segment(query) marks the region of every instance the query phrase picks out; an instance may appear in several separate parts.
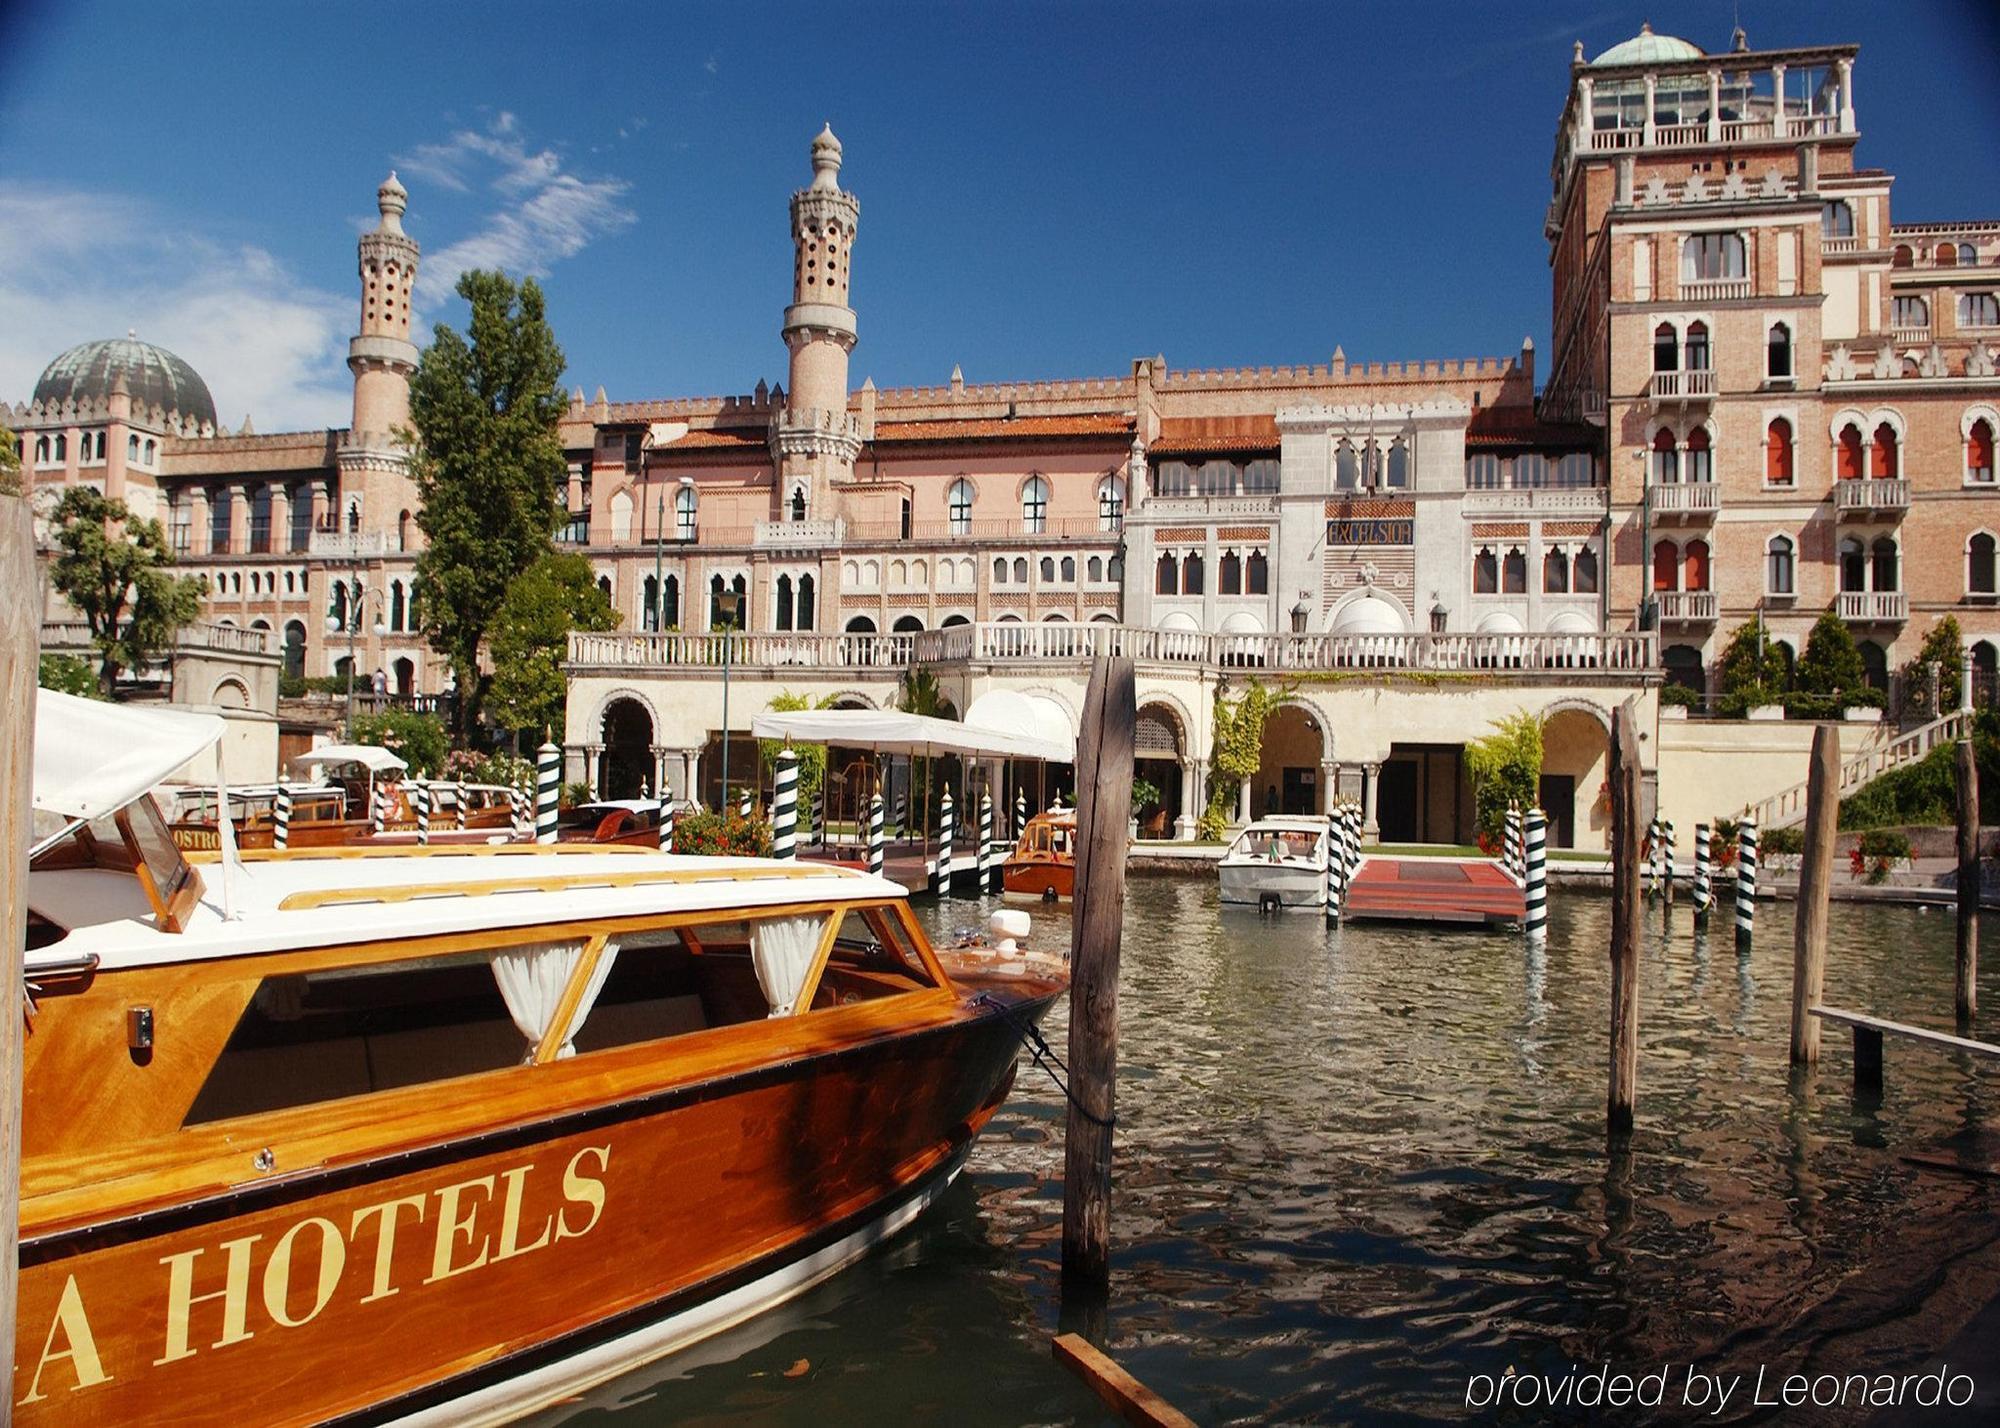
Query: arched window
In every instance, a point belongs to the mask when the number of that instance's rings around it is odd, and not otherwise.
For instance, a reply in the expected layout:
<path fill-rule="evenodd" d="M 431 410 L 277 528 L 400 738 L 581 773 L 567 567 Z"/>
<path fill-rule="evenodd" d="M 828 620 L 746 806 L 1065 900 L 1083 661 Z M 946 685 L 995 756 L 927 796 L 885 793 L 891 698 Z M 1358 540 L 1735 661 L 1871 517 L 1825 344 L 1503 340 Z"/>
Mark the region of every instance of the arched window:
<path fill-rule="evenodd" d="M 791 522 L 800 523 L 806 521 L 807 511 L 807 501 L 804 488 L 794 488 L 789 503 L 789 518 Z"/>
<path fill-rule="evenodd" d="M 329 594 L 329 617 L 334 623 L 337 630 L 346 630 L 348 622 L 349 598 L 347 585 L 344 581 L 336 580 L 331 583 Z"/>
<path fill-rule="evenodd" d="M 993 584 L 1006 584 L 1008 577 L 1008 563 L 1005 558 L 996 557 L 993 562 L 992 579 Z"/>
<path fill-rule="evenodd" d="M 1498 561 L 1496 553 L 1491 547 L 1481 547 L 1475 553 L 1473 565 L 1473 593 L 1478 594 L 1498 594 Z"/>
<path fill-rule="evenodd" d="M 680 582 L 678 576 L 670 574 L 665 577 L 661 602 L 660 625 L 662 629 L 678 629 L 681 623 L 680 596 Z M 611 593 L 607 587 L 607 596 Z"/>
<path fill-rule="evenodd" d="M 1682 283 L 1741 279 L 1746 275 L 1745 248 L 1744 238 L 1734 233 L 1704 233 L 1689 236 L 1682 245 Z"/>
<path fill-rule="evenodd" d="M 1043 556 L 1039 562 L 1039 571 L 1041 582 L 1045 584 L 1053 584 L 1056 579 L 1056 565 L 1053 557 Z"/>
<path fill-rule="evenodd" d="M 1655 484 L 1669 484 L 1677 482 L 1679 478 L 1678 456 L 1672 432 L 1663 427 L 1656 435 L 1652 443 L 1652 478 Z"/>
<path fill-rule="evenodd" d="M 155 462 L 157 446 L 155 441 L 149 438 L 143 443 L 143 464 L 150 466 Z"/>
<path fill-rule="evenodd" d="M 1976 265 L 1978 259 L 1975 247 L 1968 243 L 1960 243 L 1958 247 L 1958 262 L 1963 265 Z"/>
<path fill-rule="evenodd" d="M 954 535 L 967 535 L 971 533 L 974 490 L 969 480 L 961 478 L 954 481 L 947 491 L 947 502 L 950 533 Z"/>
<path fill-rule="evenodd" d="M 1707 591 L 1710 587 L 1710 548 L 1704 540 L 1695 539 L 1685 547 L 1683 589 L 1690 591 Z"/>
<path fill-rule="evenodd" d="M 1040 534 L 1046 532 L 1047 510 L 1049 487 L 1045 479 L 1037 474 L 1029 478 L 1022 488 L 1022 509 L 1023 529 L 1025 533 Z"/>
<path fill-rule="evenodd" d="M 1898 474 L 1898 440 L 1896 431 L 1888 422 L 1879 424 L 1874 434 L 1871 451 L 1872 476 L 1878 479 L 1895 478 Z"/>
<path fill-rule="evenodd" d="M 404 510 L 399 513 L 398 522 L 398 548 L 402 551 L 409 551 L 409 536 L 412 520 L 412 513 L 408 510 Z"/>
<path fill-rule="evenodd" d="M 1867 589 L 1867 565 L 1866 550 L 1861 541 L 1850 537 L 1840 540 L 1836 551 L 1840 590 L 1844 593 L 1862 592 Z"/>
<path fill-rule="evenodd" d="M 1899 588 L 1899 550 L 1893 538 L 1884 536 L 1876 538 L 1871 549 L 1871 569 L 1874 591 L 1893 592 Z"/>
<path fill-rule="evenodd" d="M 1335 482 L 1338 490 L 1356 490 L 1360 483 L 1360 468 L 1358 455 L 1354 447 L 1344 439 L 1337 448 L 1335 458 Z"/>
<path fill-rule="evenodd" d="M 1892 327 L 1910 329 L 1928 328 L 1930 321 L 1930 314 L 1927 300 L 1920 296 L 1897 296 L 1892 299 Z"/>
<path fill-rule="evenodd" d="M 1178 593 L 1179 579 L 1178 565 L 1174 556 L 1170 553 L 1162 553 L 1157 560 L 1155 594 L 1170 595 Z"/>
<path fill-rule="evenodd" d="M 1899 244 L 1894 249 L 1892 255 L 1892 268 L 1909 268 L 1913 266 L 1913 251 L 1909 246 Z"/>
<path fill-rule="evenodd" d="M 286 622 L 283 632 L 283 666 L 285 675 L 295 678 L 303 677 L 305 666 L 306 632 L 303 622 L 296 620 Z"/>
<path fill-rule="evenodd" d="M 1685 366 L 1690 371 L 1708 371 L 1712 365 L 1708 330 L 1704 322 L 1694 321 L 1688 325 L 1685 342 Z"/>
<path fill-rule="evenodd" d="M 1840 238 L 1852 237 L 1854 233 L 1853 211 L 1849 204 L 1840 200 L 1831 200 L 1822 204 L 1821 231 L 1823 237 Z"/>
<path fill-rule="evenodd" d="M 1766 590 L 1768 594 L 1787 596 L 1795 594 L 1795 546 L 1790 537 L 1775 534 L 1768 540 L 1766 550 Z"/>
<path fill-rule="evenodd" d="M 1593 549 L 1586 547 L 1576 553 L 1572 566 L 1572 594 L 1598 594 L 1598 559 Z"/>
<path fill-rule="evenodd" d="M 389 624 L 390 630 L 400 632 L 405 628 L 406 610 L 406 594 L 404 584 L 399 580 L 391 581 L 391 606 Z"/>
<path fill-rule="evenodd" d="M 796 605 L 796 629 L 809 632 L 815 628 L 815 577 L 809 573 L 800 574 L 797 586 Z"/>
<path fill-rule="evenodd" d="M 1984 328 L 2000 326 L 2000 300 L 1994 293 L 1968 293 L 1960 296 L 1958 302 L 1958 325 L 1962 328 Z M 61 455 L 60 444 L 62 438 L 58 438 L 58 459 Z"/>
<path fill-rule="evenodd" d="M 1481 454 L 1468 457 L 1466 463 L 1466 483 L 1468 489 L 1497 489 L 1501 484 L 1501 470 L 1499 457 L 1491 454 Z"/>
<path fill-rule="evenodd" d="M 1569 563 L 1565 552 L 1559 547 L 1553 547 L 1544 554 L 1543 587 L 1544 593 L 1564 594 L 1569 590 Z"/>
<path fill-rule="evenodd" d="M 55 461 L 62 462 L 67 460 L 68 447 L 66 434 L 57 434 L 54 438 L 54 448 L 53 455 Z"/>
<path fill-rule="evenodd" d="M 38 464 L 47 463 L 50 459 L 50 440 L 45 434 L 37 439 L 35 449 L 35 459 Z"/>
<path fill-rule="evenodd" d="M 1657 592 L 1669 592 L 1679 589 L 1679 552 L 1672 542 L 1663 540 L 1655 544 L 1653 555 L 1653 589 Z"/>
<path fill-rule="evenodd" d="M 1787 325 L 1781 322 L 1772 325 L 1767 336 L 1767 376 L 1774 378 L 1787 378 L 1792 376 L 1792 351 L 1791 334 Z"/>
<path fill-rule="evenodd" d="M 1996 542 L 1993 536 L 1985 532 L 1979 532 L 1971 536 L 1967 544 L 1966 591 L 1972 595 L 1992 595 L 2000 590 L 2000 584 L 1996 584 Z"/>
<path fill-rule="evenodd" d="M 1182 572 L 1182 593 L 1190 595 L 1204 594 L 1204 565 L 1202 555 L 1198 552 L 1190 552 L 1185 559 Z"/>
<path fill-rule="evenodd" d="M 1992 422 L 1983 417 L 1975 420 L 1969 428 L 1966 444 L 1965 479 L 1969 482 L 1988 484 L 1995 480 L 1995 434 Z"/>
<path fill-rule="evenodd" d="M 1765 480 L 1767 484 L 1790 486 L 1794 480 L 1792 428 L 1788 420 L 1781 417 L 1773 419 L 1768 425 L 1765 444 Z"/>
<path fill-rule="evenodd" d="M 1864 473 L 1863 441 L 1859 427 L 1852 422 L 1841 428 L 1836 438 L 1835 449 L 1835 475 L 1837 479 L 1860 479 Z"/>
<path fill-rule="evenodd" d="M 1242 579 L 1241 561 L 1236 552 L 1232 550 L 1224 552 L 1219 561 L 1218 574 L 1218 593 L 1224 595 L 1237 595 L 1242 593 L 1241 583 Z"/>
<path fill-rule="evenodd" d="M 1121 556 L 1113 555 L 1107 563 L 1105 579 L 1111 583 L 1117 583 L 1123 580 L 1123 564 Z"/>
<path fill-rule="evenodd" d="M 1713 481 L 1712 453 L 1706 428 L 1698 427 L 1689 433 L 1686 444 L 1685 480 L 1691 483 L 1708 483 Z"/>
<path fill-rule="evenodd" d="M 350 533 L 355 533 L 359 531 L 361 519 L 360 506 L 359 500 L 350 501 L 347 510 L 347 528 Z"/>
<path fill-rule="evenodd" d="M 1190 494 L 1192 483 L 1192 470 L 1186 463 L 1170 461 L 1160 463 L 1153 476 L 1153 488 L 1156 495 L 1164 497 L 1181 497 Z"/>
<path fill-rule="evenodd" d="M 1662 650 L 1662 664 L 1666 682 L 1702 693 L 1706 687 L 1706 674 L 1699 649 L 1683 644 L 1675 644 Z"/>
<path fill-rule="evenodd" d="M 1101 583 L 1103 576 L 1103 568 L 1102 557 L 1093 556 L 1088 559 L 1086 567 L 1086 579 L 1092 583 Z"/>
<path fill-rule="evenodd" d="M 1502 594 L 1526 594 L 1527 572 L 1525 552 L 1518 547 L 1509 549 L 1505 554 L 1502 565 Z"/>
<path fill-rule="evenodd" d="M 1028 581 L 1028 560 L 1024 557 L 1016 557 L 1012 564 L 1012 583 L 1019 585 L 1025 585 Z"/>
<path fill-rule="evenodd" d="M 139 437 L 135 434 L 128 435 L 127 454 L 127 460 L 135 462 L 139 459 L 140 449 Z"/>
<path fill-rule="evenodd" d="M 1252 551 L 1245 562 L 1245 583 L 1246 593 L 1253 595 L 1261 595 L 1268 594 L 1268 560 L 1263 551 Z"/>
<path fill-rule="evenodd" d="M 1242 482 L 1245 494 L 1275 494 L 1281 489 L 1282 463 L 1269 457 L 1250 461 L 1244 468 Z"/>
<path fill-rule="evenodd" d="M 1076 563 L 1074 557 L 1066 556 L 1061 560 L 1060 578 L 1065 583 L 1074 583 L 1076 576 Z"/>
<path fill-rule="evenodd" d="M 788 632 L 793 626 L 793 583 L 789 574 L 780 574 L 774 583 L 774 629 Z"/>
<path fill-rule="evenodd" d="M 1113 532 L 1121 530 L 1123 525 L 1125 500 L 1125 485 L 1121 477 L 1107 476 L 1100 481 L 1097 493 L 1099 530 L 1103 532 Z"/>
<path fill-rule="evenodd" d="M 1653 371 L 1662 373 L 1677 371 L 1679 364 L 1679 351 L 1678 336 L 1671 323 L 1661 322 L 1655 330 L 1653 352 Z"/>
<path fill-rule="evenodd" d="M 1387 454 L 1385 484 L 1388 488 L 1405 489 L 1410 485 L 1409 463 L 1410 453 L 1404 442 L 1399 438 L 1391 444 Z"/>
<path fill-rule="evenodd" d="M 1950 243 L 1941 243 L 1934 251 L 1934 262 L 1939 266 L 1956 266 L 1958 256 L 1956 246 Z"/>
<path fill-rule="evenodd" d="M 697 531 L 698 497 L 695 486 L 685 485 L 678 490 L 675 500 L 676 524 L 676 539 L 687 542 L 695 540 Z"/>
<path fill-rule="evenodd" d="M 653 575 L 647 575 L 644 579 L 642 587 L 642 628 L 648 631 L 657 630 L 659 625 L 658 583 Z"/>

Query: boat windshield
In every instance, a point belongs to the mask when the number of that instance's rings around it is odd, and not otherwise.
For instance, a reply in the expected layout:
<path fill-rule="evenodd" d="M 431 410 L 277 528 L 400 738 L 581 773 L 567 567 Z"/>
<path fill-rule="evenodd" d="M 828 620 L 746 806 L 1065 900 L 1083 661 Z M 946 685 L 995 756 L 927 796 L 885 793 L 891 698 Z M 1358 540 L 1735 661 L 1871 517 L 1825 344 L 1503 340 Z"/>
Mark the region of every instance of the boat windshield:
<path fill-rule="evenodd" d="M 1230 851 L 1237 856 L 1262 858 L 1271 861 L 1312 861 L 1316 860 L 1319 835 L 1315 832 L 1300 830 L 1250 830 L 1240 836 Z"/>

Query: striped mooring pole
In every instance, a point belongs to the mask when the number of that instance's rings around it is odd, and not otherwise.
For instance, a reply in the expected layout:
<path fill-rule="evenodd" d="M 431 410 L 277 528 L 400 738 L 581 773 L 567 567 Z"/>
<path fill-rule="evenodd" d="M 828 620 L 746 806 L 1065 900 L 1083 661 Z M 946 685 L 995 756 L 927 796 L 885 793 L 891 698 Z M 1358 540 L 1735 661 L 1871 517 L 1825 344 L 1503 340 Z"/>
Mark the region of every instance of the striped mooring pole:
<path fill-rule="evenodd" d="M 1643 883 L 1644 896 L 1649 903 L 1656 895 L 1658 886 L 1659 838 L 1659 821 L 1655 818 L 1647 825 L 1644 842 L 1643 859 L 1644 876 Z"/>
<path fill-rule="evenodd" d="M 754 816 L 754 804 L 752 791 L 745 789 L 740 800 L 739 812 L 741 817 L 747 820 Z"/>
<path fill-rule="evenodd" d="M 1518 880 L 1524 876 L 1523 860 L 1520 853 L 1522 832 L 1521 816 L 1518 807 L 1510 804 L 1505 815 L 1504 838 L 1504 865 L 1507 871 Z"/>
<path fill-rule="evenodd" d="M 1676 842 L 1675 828 L 1671 820 L 1660 821 L 1661 859 L 1661 893 L 1666 904 L 1670 907 L 1674 897 Z"/>
<path fill-rule="evenodd" d="M 546 742 L 537 750 L 537 772 L 534 840 L 539 844 L 553 844 L 557 842 L 558 805 L 560 789 L 561 750 L 551 742 Z"/>
<path fill-rule="evenodd" d="M 1000 891 L 1000 873 L 1001 863 L 996 851 L 993 822 L 994 816 L 990 791 L 982 791 L 979 825 L 979 880 L 982 891 L 995 894 Z"/>
<path fill-rule="evenodd" d="M 868 871 L 880 877 L 885 870 L 884 804 L 881 794 L 877 792 L 870 799 L 868 818 Z"/>
<path fill-rule="evenodd" d="M 1325 920 L 1330 925 L 1337 925 L 1341 917 L 1346 868 L 1345 823 L 1343 810 L 1337 807 L 1329 815 L 1327 837 L 1327 870 L 1325 894 Z"/>
<path fill-rule="evenodd" d="M 1014 840 L 1018 841 L 1028 821 L 1027 804 L 1024 790 L 1017 787 L 1014 809 L 1014 819 L 1012 833 Z"/>
<path fill-rule="evenodd" d="M 812 844 L 817 847 L 824 847 L 826 842 L 826 827 L 825 823 L 823 790 L 815 790 L 811 804 L 812 826 Z"/>
<path fill-rule="evenodd" d="M 277 787 L 274 812 L 273 847 L 278 850 L 288 849 L 289 826 L 292 815 L 292 798 L 289 788 L 281 781 Z"/>
<path fill-rule="evenodd" d="M 658 846 L 662 851 L 673 852 L 675 842 L 677 817 L 675 805 L 670 799 L 661 803 Z"/>
<path fill-rule="evenodd" d="M 1346 840 L 1347 865 L 1344 883 L 1343 910 L 1345 893 L 1353 886 L 1362 856 L 1363 810 L 1359 804 L 1349 804 L 1346 809 L 1348 827 Z"/>
<path fill-rule="evenodd" d="M 1745 816 L 1739 827 L 1738 867 L 1735 898 L 1735 927 L 1738 944 L 1749 944 L 1754 932 L 1757 861 L 1757 828 L 1754 819 Z"/>
<path fill-rule="evenodd" d="M 939 848 L 933 871 L 933 891 L 941 898 L 950 896 L 952 891 L 953 859 L 953 843 L 955 835 L 955 812 L 951 793 L 948 787 L 942 793 L 939 815 Z"/>
<path fill-rule="evenodd" d="M 1696 823 L 1694 834 L 1694 857 L 1692 889 L 1693 911 L 1698 924 L 1707 918 L 1712 899 L 1711 876 L 1711 830 L 1706 823 Z"/>
<path fill-rule="evenodd" d="M 773 821 L 772 856 L 780 860 L 796 860 L 798 755 L 788 747 L 779 752 L 776 769 L 772 814 Z"/>
<path fill-rule="evenodd" d="M 1529 809 L 1525 818 L 1524 933 L 1530 944 L 1545 941 L 1547 931 L 1546 847 L 1547 839 L 1547 822 L 1545 812 L 1538 807 Z"/>
<path fill-rule="evenodd" d="M 428 781 L 421 779 L 412 780 L 414 797 L 417 831 L 417 842 L 419 846 L 428 846 L 430 842 L 432 807 L 432 788 Z"/>
<path fill-rule="evenodd" d="M 454 790 L 454 826 L 461 831 L 469 828 L 469 813 L 468 792 L 466 782 L 461 778 L 456 782 Z"/>
<path fill-rule="evenodd" d="M 907 838 L 908 829 L 907 808 L 907 794 L 899 792 L 896 799 L 894 826 L 894 835 L 899 839 Z"/>
<path fill-rule="evenodd" d="M 373 786 L 370 811 L 370 830 L 372 835 L 381 835 L 386 827 L 389 795 L 386 785 L 377 781 Z"/>

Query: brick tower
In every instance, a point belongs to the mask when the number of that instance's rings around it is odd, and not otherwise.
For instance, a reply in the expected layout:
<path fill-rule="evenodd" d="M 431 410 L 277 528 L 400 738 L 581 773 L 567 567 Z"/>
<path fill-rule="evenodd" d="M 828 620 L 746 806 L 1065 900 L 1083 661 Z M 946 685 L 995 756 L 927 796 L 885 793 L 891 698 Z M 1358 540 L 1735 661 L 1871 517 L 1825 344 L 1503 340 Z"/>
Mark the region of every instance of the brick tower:
<path fill-rule="evenodd" d="M 786 311 L 783 335 L 791 357 L 786 400 L 772 422 L 772 449 L 778 469 L 773 516 L 779 520 L 803 520 L 831 510 L 831 484 L 850 477 L 861 440 L 858 424 L 847 410 L 848 358 L 856 342 L 855 314 L 848 304 L 851 253 L 858 222 L 858 199 L 838 187 L 842 147 L 828 126 L 812 142 L 813 181 L 791 199 L 791 221 L 795 247 L 794 298 Z"/>

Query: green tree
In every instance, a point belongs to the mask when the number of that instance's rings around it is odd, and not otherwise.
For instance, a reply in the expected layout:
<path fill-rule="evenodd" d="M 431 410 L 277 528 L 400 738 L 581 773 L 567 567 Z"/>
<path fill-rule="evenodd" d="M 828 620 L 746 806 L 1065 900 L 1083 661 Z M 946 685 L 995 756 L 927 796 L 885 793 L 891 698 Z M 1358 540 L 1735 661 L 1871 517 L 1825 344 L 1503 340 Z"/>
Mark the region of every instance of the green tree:
<path fill-rule="evenodd" d="M 1957 708 L 1961 695 L 1963 650 L 1965 646 L 1963 632 L 1954 616 L 1947 614 L 1935 624 L 1927 634 L 1915 657 L 1900 670 L 1907 697 L 1915 699 L 1928 709 L 1930 672 L 1928 666 L 1933 663 L 1940 664 L 1938 710 L 1928 710 L 1933 715 Z"/>
<path fill-rule="evenodd" d="M 827 762 L 827 749 L 823 744 L 793 745 L 793 750 L 798 756 L 798 779 L 797 792 L 802 825 L 813 796 L 823 787 Z M 807 695 L 781 691 L 770 700 L 768 707 L 773 712 L 794 712 L 832 707 L 835 696 L 828 695 L 815 702 Z M 786 745 L 786 740 L 759 740 L 761 762 L 767 772 L 774 772 L 779 755 Z"/>
<path fill-rule="evenodd" d="M 109 499 L 88 485 L 65 488 L 50 517 L 58 553 L 49 571 L 52 584 L 85 619 L 99 655 L 98 684 L 106 698 L 112 695 L 118 674 L 146 663 L 171 646 L 176 630 L 197 618 L 206 583 L 202 578 L 172 574 L 173 557 L 158 521 L 135 518 L 122 500 Z"/>
<path fill-rule="evenodd" d="M 1751 707 L 1780 702 L 1789 682 L 1783 654 L 1758 622 L 1752 621 L 1739 626 L 1732 635 L 1719 663 L 1719 711 L 1727 717 L 1740 717 Z"/>
<path fill-rule="evenodd" d="M 56 654 L 44 654 L 39 657 L 39 687 L 86 698 L 100 699 L 104 697 L 100 689 L 97 676 L 87 661 L 73 656 Z"/>
<path fill-rule="evenodd" d="M 389 709 L 379 713 L 358 715 L 352 720 L 351 742 L 385 748 L 403 758 L 413 776 L 435 777 L 443 770 L 449 749 L 449 739 L 441 722 L 433 716 L 400 709 Z"/>
<path fill-rule="evenodd" d="M 470 305 L 469 337 L 439 323 L 411 381 L 412 473 L 419 495 L 418 525 L 428 541 L 415 566 L 424 628 L 433 648 L 449 660 L 459 695 L 456 715 L 461 733 L 473 726 L 490 683 L 479 665 L 481 644 L 511 582 L 551 550 L 566 466 L 557 424 L 566 404 L 559 382 L 566 363 L 546 320 L 543 293 L 531 278 L 517 286 L 500 272 L 469 271 L 460 277 L 456 290 Z"/>
<path fill-rule="evenodd" d="M 571 630 L 604 631 L 618 628 L 620 618 L 597 583 L 590 563 L 578 554 L 547 554 L 511 581 L 489 627 L 489 647 L 494 670 L 488 695 L 497 721 L 508 728 L 546 731 L 560 724 L 568 685 L 562 667 Z"/>
<path fill-rule="evenodd" d="M 1221 838 L 1233 819 L 1241 785 L 1256 775 L 1261 765 L 1263 730 L 1277 696 L 1253 678 L 1234 702 L 1218 692 L 1213 708 L 1214 738 L 1208 803 L 1197 822 L 1198 836 L 1211 840 Z"/>
<path fill-rule="evenodd" d="M 1539 805 L 1539 778 L 1543 761 L 1543 733 L 1541 720 L 1524 710 L 1493 721 L 1493 732 L 1466 744 L 1464 762 L 1473 782 L 1478 830 L 1496 840 L 1505 833 L 1505 813 L 1511 804 L 1525 810 Z"/>
<path fill-rule="evenodd" d="M 1831 609 L 1820 615 L 1811 629 L 1797 669 L 1796 687 L 1808 693 L 1826 696 L 1834 700 L 1866 686 L 1866 672 L 1860 653 L 1845 622 Z"/>

